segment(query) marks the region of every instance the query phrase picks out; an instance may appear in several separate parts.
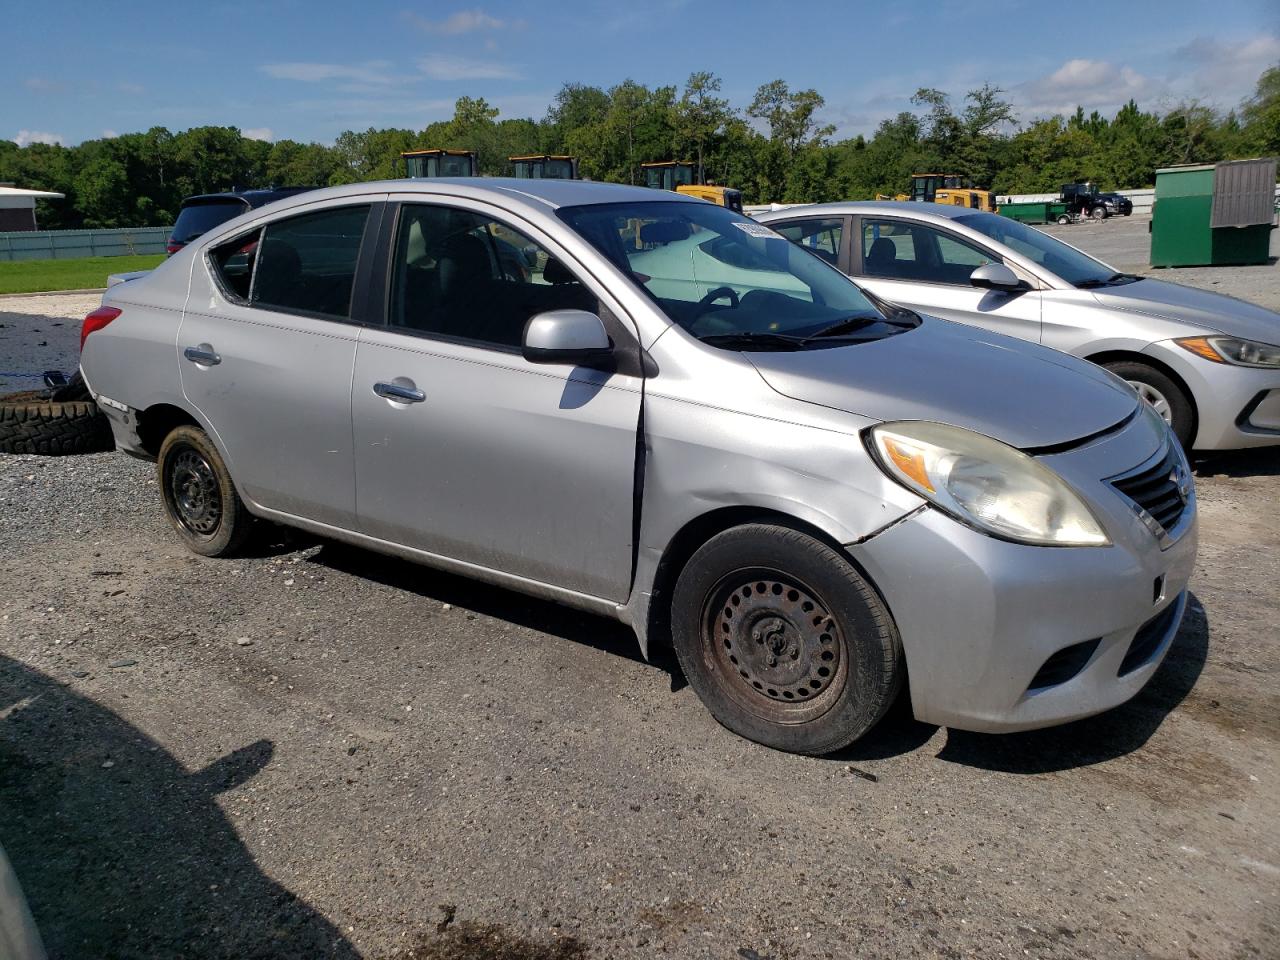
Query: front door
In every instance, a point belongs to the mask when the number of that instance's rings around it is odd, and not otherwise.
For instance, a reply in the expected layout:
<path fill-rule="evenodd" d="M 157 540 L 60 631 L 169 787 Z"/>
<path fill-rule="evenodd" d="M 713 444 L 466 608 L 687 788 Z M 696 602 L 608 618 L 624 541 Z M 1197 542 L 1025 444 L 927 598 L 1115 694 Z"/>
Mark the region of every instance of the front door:
<path fill-rule="evenodd" d="M 1034 290 L 1006 292 L 973 287 L 968 278 L 974 269 L 984 264 L 1003 261 L 998 256 L 948 231 L 913 221 L 862 216 L 859 223 L 853 273 L 857 282 L 887 301 L 926 314 L 1037 342 L 1041 339 L 1041 294 Z"/>
<path fill-rule="evenodd" d="M 363 533 L 446 557 L 603 598 L 624 601 L 630 587 L 637 434 L 642 396 L 640 371 L 609 372 L 526 361 L 520 352 L 524 328 L 530 317 L 550 309 L 573 308 L 602 312 L 616 345 L 635 336 L 600 299 L 602 291 L 581 279 L 561 250 L 526 227 L 517 230 L 488 207 L 457 201 L 458 206 L 404 203 L 393 228 L 386 326 L 365 331 L 358 347 L 352 389 L 358 516 Z"/>
<path fill-rule="evenodd" d="M 360 327 L 352 322 L 353 293 L 364 234 L 376 205 L 345 200 L 267 223 L 216 246 L 194 264 L 191 291 L 178 334 L 177 351 L 184 393 L 209 425 L 241 492 L 254 503 L 271 510 L 336 526 L 353 527 L 355 502 L 350 419 L 350 385 Z"/>

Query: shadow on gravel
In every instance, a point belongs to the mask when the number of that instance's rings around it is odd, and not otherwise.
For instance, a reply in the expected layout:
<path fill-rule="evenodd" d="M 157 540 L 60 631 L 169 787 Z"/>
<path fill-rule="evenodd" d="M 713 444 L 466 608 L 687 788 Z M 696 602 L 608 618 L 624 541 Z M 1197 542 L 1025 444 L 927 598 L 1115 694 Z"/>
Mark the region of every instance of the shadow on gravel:
<path fill-rule="evenodd" d="M 354 960 L 358 955 L 337 929 L 301 900 L 262 873 L 215 801 L 216 794 L 249 781 L 272 760 L 273 744 L 264 740 L 235 750 L 194 774 L 124 720 L 55 680 L 0 655 L 0 837 L 25 891 L 51 960 L 66 958 L 342 958 Z"/>
<path fill-rule="evenodd" d="M 1202 478 L 1219 476 L 1235 478 L 1262 476 L 1280 476 L 1280 447 L 1247 450 L 1197 455 L 1194 462 L 1194 473 L 1197 478 Z"/>
<path fill-rule="evenodd" d="M 672 692 L 682 689 L 687 683 L 673 655 L 660 643 L 655 644 L 651 661 L 644 660 L 634 633 L 625 624 L 510 590 L 336 542 L 327 542 L 308 560 L 350 575 L 364 578 L 460 608 L 513 623 L 660 669 L 669 674 Z"/>
<path fill-rule="evenodd" d="M 942 760 L 999 772 L 1033 774 L 1060 771 L 1094 764 L 1121 757 L 1142 747 L 1162 723 L 1192 690 L 1206 662 L 1208 646 L 1208 620 L 1200 601 L 1192 594 L 1180 629 L 1162 665 L 1139 695 L 1124 705 L 1097 716 L 1058 727 L 1016 734 L 988 735 L 949 730 L 945 747 L 937 755 Z"/>

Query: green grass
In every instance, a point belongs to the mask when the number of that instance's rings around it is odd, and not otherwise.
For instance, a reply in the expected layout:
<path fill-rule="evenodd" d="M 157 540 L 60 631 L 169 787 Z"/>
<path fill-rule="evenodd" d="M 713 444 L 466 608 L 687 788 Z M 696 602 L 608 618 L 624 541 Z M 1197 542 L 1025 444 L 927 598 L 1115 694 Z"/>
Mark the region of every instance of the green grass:
<path fill-rule="evenodd" d="M 165 259 L 165 254 L 139 256 L 94 257 L 77 259 L 0 262 L 0 294 L 15 293 L 53 292 L 67 290 L 105 288 L 108 274 L 153 269 Z"/>

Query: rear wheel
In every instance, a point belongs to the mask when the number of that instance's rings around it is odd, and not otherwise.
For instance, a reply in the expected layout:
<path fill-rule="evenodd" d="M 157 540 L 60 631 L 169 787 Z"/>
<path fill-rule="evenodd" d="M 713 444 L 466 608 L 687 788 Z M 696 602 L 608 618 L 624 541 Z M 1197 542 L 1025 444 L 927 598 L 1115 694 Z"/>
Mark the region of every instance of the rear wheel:
<path fill-rule="evenodd" d="M 1108 215 L 1107 208 L 1103 205 L 1097 205 L 1090 210 L 1090 215 L 1093 219 L 1101 221 L 1105 219 Z"/>
<path fill-rule="evenodd" d="M 163 442 L 157 460 L 157 471 L 167 516 L 178 535 L 189 549 L 204 556 L 216 557 L 234 554 L 243 544 L 250 531 L 253 520 L 237 493 L 222 458 L 204 431 L 194 426 L 184 425 L 174 429 Z"/>
<path fill-rule="evenodd" d="M 1063 214 L 1058 216 L 1057 223 L 1061 225 L 1066 225 L 1071 223 L 1071 219 L 1067 214 Z"/>
<path fill-rule="evenodd" d="M 900 643 L 891 617 L 874 590 L 838 552 L 806 535 L 781 526 L 753 525 L 732 529 L 713 538 L 694 554 L 679 577 L 672 606 L 672 625 L 676 654 L 691 685 L 718 722 L 739 735 L 778 749 L 807 754 L 825 754 L 852 743 L 875 725 L 896 697 L 902 677 Z"/>
<path fill-rule="evenodd" d="M 1130 383 L 1138 393 L 1171 427 L 1175 435 L 1184 448 L 1189 450 L 1194 437 L 1194 409 L 1188 396 L 1174 381 L 1161 371 L 1140 362 L 1132 361 L 1118 361 L 1105 364 L 1105 368 Z"/>

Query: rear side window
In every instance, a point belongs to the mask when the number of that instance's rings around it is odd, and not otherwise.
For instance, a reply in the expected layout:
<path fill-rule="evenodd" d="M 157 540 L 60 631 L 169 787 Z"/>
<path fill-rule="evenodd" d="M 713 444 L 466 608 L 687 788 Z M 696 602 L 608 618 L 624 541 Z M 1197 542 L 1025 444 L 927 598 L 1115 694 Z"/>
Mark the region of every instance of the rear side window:
<path fill-rule="evenodd" d="M 180 243 L 187 243 L 212 229 L 249 210 L 249 205 L 242 200 L 226 200 L 198 202 L 183 206 L 171 232 L 171 240 Z"/>
<path fill-rule="evenodd" d="M 352 292 L 359 254 L 370 209 L 368 205 L 333 208 L 269 223 L 263 230 L 256 254 L 249 299 L 252 306 L 337 319 L 349 319 Z"/>
<path fill-rule="evenodd" d="M 230 299 L 244 303 L 248 302 L 261 231 L 260 229 L 221 244 L 210 251 L 210 261 L 216 278 L 223 291 Z"/>
<path fill-rule="evenodd" d="M 814 219 L 778 225 L 772 225 L 777 232 L 825 260 L 833 266 L 838 266 L 839 257 L 844 225 L 844 218 L 828 218 L 826 219 Z"/>

